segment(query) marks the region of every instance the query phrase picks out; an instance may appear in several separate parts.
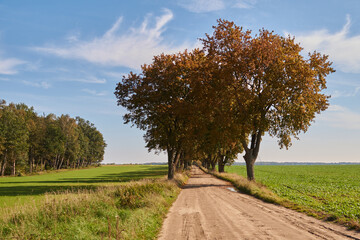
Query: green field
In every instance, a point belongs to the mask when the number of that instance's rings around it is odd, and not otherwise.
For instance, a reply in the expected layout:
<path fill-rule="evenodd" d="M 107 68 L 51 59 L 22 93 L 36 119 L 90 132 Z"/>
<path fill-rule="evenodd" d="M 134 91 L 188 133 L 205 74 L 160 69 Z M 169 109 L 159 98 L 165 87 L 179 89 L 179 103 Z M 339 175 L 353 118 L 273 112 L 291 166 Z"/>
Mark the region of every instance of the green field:
<path fill-rule="evenodd" d="M 307 165 L 303 166 L 255 166 L 255 175 L 256 181 L 260 182 L 265 185 L 280 197 L 287 199 L 302 206 L 309 207 L 316 211 L 324 213 L 334 220 L 341 220 L 342 218 L 359 223 L 360 219 L 360 165 Z M 228 173 L 236 173 L 246 177 L 246 170 L 245 166 L 233 166 L 225 168 Z"/>
<path fill-rule="evenodd" d="M 172 181 L 166 180 L 167 166 L 131 165 L 105 166 L 94 168 L 47 173 L 40 175 L 20 177 L 8 177 L 0 178 L 0 235 L 0 239 L 155 239 L 161 226 L 163 219 L 172 203 L 180 192 L 180 188 Z M 176 175 L 177 181 L 183 183 L 186 179 L 186 175 Z"/>
<path fill-rule="evenodd" d="M 137 180 L 145 178 L 160 178 L 167 174 L 167 166 L 137 165 L 117 165 L 113 166 L 103 166 L 95 168 L 76 170 L 69 170 L 52 173 L 47 173 L 40 175 L 17 177 L 0 177 L 0 208 L 7 207 L 28 202 L 37 201 L 42 198 L 46 192 L 54 192 L 87 188 L 88 189 L 100 185 L 117 184 L 120 182 L 127 182 L 131 180 Z"/>

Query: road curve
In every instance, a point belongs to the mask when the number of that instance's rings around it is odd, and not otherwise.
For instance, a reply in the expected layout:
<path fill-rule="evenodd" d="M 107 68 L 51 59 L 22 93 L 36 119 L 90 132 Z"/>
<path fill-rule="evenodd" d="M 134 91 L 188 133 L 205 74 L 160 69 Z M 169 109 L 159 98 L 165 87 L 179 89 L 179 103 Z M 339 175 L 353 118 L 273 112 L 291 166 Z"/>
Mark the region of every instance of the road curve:
<path fill-rule="evenodd" d="M 247 195 L 231 191 L 232 185 L 203 172 L 199 168 L 193 167 L 191 177 L 186 185 L 171 208 L 164 222 L 159 236 L 159 240 L 205 239 L 224 239 L 228 240 L 233 239 L 239 240 L 240 239 L 289 239 L 293 240 L 300 239 L 334 239 L 338 240 L 343 239 L 360 239 L 360 233 L 346 230 L 344 227 L 314 219 L 303 214 L 278 206 L 266 203 Z"/>

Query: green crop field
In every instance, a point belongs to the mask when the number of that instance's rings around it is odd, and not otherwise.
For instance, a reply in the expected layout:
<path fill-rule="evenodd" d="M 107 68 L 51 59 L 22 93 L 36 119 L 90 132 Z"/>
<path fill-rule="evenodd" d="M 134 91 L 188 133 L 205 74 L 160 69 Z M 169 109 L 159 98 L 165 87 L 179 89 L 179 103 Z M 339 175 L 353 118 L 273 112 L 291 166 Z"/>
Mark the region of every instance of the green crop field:
<path fill-rule="evenodd" d="M 345 219 L 359 223 L 360 219 L 360 165 L 306 165 L 304 166 L 255 166 L 255 175 L 256 181 L 260 182 L 265 185 L 278 195 L 283 198 L 287 199 L 302 206 L 309 207 L 319 212 L 323 212 L 330 216 L 330 218 L 335 220 L 345 218 Z M 228 173 L 236 173 L 246 177 L 246 170 L 245 166 L 233 166 L 225 168 Z"/>
<path fill-rule="evenodd" d="M 19 204 L 36 201 L 43 198 L 45 192 L 53 192 L 89 188 L 93 188 L 98 185 L 118 184 L 120 182 L 127 182 L 131 180 L 137 180 L 145 178 L 160 178 L 167 174 L 167 166 L 137 165 L 116 165 L 114 166 L 104 166 L 96 168 L 62 171 L 54 173 L 47 173 L 40 175 L 17 177 L 0 177 L 0 208 L 13 206 Z"/>

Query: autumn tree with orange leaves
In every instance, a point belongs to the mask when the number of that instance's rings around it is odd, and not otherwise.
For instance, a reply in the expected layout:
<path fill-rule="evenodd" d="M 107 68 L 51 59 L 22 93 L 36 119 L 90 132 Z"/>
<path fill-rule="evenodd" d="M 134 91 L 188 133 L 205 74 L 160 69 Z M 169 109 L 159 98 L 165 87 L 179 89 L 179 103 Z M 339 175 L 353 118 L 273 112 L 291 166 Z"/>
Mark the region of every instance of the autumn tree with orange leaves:
<path fill-rule="evenodd" d="M 229 107 L 233 113 L 233 122 L 237 127 L 231 129 L 238 129 L 235 133 L 245 151 L 244 159 L 247 167 L 247 175 L 249 180 L 254 180 L 254 164 L 258 155 L 262 138 L 265 133 L 277 138 L 280 148 L 291 146 L 291 137 L 296 138 L 302 132 L 306 132 L 316 115 L 327 109 L 329 96 L 322 93 L 326 86 L 326 76 L 334 71 L 326 55 L 322 55 L 316 52 L 308 54 L 308 58 L 304 58 L 301 54 L 302 49 L 293 37 L 283 37 L 263 29 L 257 35 L 252 36 L 250 31 L 245 31 L 231 22 L 219 19 L 212 35 L 208 35 L 202 40 L 207 57 L 216 65 L 213 75 L 218 76 L 217 80 L 222 82 L 222 87 L 218 91 L 226 91 L 226 96 L 232 100 Z"/>
<path fill-rule="evenodd" d="M 132 123 L 145 132 L 144 138 L 148 149 L 158 151 L 166 151 L 168 156 L 168 178 L 172 179 L 181 156 L 185 154 L 186 146 L 189 146 L 189 132 L 191 128 L 192 117 L 197 115 L 191 111 L 193 103 L 193 90 L 197 87 L 192 87 L 189 80 L 195 76 L 200 68 L 196 63 L 200 63 L 204 58 L 204 54 L 198 51 L 194 51 L 191 53 L 186 52 L 169 55 L 162 54 L 154 57 L 152 64 L 142 66 L 142 74 L 137 74 L 131 73 L 123 77 L 122 82 L 118 83 L 115 93 L 118 100 L 118 104 L 126 108 L 130 112 L 124 115 L 125 123 Z"/>
<path fill-rule="evenodd" d="M 244 159 L 246 163 L 248 179 L 254 181 L 254 164 L 259 153 L 261 141 L 265 133 L 277 138 L 280 148 L 291 146 L 292 137 L 297 139 L 300 132 L 306 132 L 316 115 L 328 108 L 328 96 L 321 92 L 326 88 L 326 76 L 334 71 L 326 55 L 322 55 L 316 52 L 309 54 L 307 59 L 301 55 L 302 47 L 291 37 L 283 37 L 263 29 L 253 36 L 250 30 L 245 31 L 231 22 L 219 19 L 212 35 L 208 35 L 202 40 L 203 48 L 176 54 L 155 56 L 151 64 L 142 66 L 141 74 L 130 73 L 117 84 L 115 93 L 119 104 L 129 111 L 124 117 L 125 123 L 131 123 L 146 132 L 144 136 L 149 150 L 166 151 L 168 155 L 168 178 L 172 179 L 181 156 L 186 156 L 186 159 L 201 157 L 213 167 L 217 162 L 221 171 L 228 160 L 234 159 L 238 153 L 245 151 Z"/>

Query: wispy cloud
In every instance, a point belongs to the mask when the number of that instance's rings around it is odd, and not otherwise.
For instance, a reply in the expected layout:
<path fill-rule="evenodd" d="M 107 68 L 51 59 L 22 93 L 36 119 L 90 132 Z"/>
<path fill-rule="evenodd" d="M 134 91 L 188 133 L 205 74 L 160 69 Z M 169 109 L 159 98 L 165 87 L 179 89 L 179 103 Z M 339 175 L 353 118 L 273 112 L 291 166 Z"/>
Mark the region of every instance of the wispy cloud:
<path fill-rule="evenodd" d="M 112 78 L 116 78 L 117 80 L 121 80 L 124 75 L 127 75 L 127 73 L 117 72 L 104 72 L 104 74 Z"/>
<path fill-rule="evenodd" d="M 335 90 L 333 94 L 331 94 L 331 98 L 349 97 L 353 97 L 357 96 L 360 92 L 360 87 L 357 87 L 351 91 L 343 91 Z"/>
<path fill-rule="evenodd" d="M 345 129 L 356 130 L 360 130 L 360 113 L 356 112 L 353 111 L 345 107 L 338 105 L 330 105 L 329 109 L 323 114 L 322 114 L 317 118 L 320 120 L 325 122 L 329 125 L 333 127 Z"/>
<path fill-rule="evenodd" d="M 103 96 L 107 95 L 107 92 L 105 91 L 99 91 L 88 89 L 82 89 L 82 91 L 90 94 L 96 96 Z"/>
<path fill-rule="evenodd" d="M 104 84 L 108 81 L 107 80 L 103 78 L 99 78 L 92 76 L 86 76 L 88 77 L 80 78 L 71 78 L 64 77 L 59 80 L 61 81 L 65 81 L 76 82 L 89 83 L 100 84 Z"/>
<path fill-rule="evenodd" d="M 235 1 L 234 2 L 233 7 L 236 8 L 241 8 L 246 9 L 253 8 L 257 2 L 257 0 L 237 0 Z"/>
<path fill-rule="evenodd" d="M 138 70 L 142 64 L 150 62 L 154 55 L 160 54 L 164 52 L 169 53 L 177 52 L 186 48 L 193 48 L 187 43 L 175 46 L 168 42 L 163 41 L 163 34 L 166 29 L 166 25 L 174 18 L 173 14 L 169 9 L 164 9 L 164 13 L 160 16 L 156 17 L 154 21 L 152 15 L 148 15 L 139 27 L 129 29 L 121 34 L 119 32 L 122 21 L 122 17 L 119 18 L 107 32 L 103 35 L 87 41 L 80 40 L 76 37 L 68 39 L 72 41 L 65 46 L 45 46 L 32 48 L 33 50 L 65 58 L 74 59 L 80 59 L 99 64 L 110 66 L 123 66 Z M 154 25 L 149 23 L 155 21 Z"/>
<path fill-rule="evenodd" d="M 9 75 L 17 74 L 18 72 L 17 67 L 26 63 L 26 62 L 19 59 L 13 58 L 4 59 L 0 58 L 0 74 Z"/>
<path fill-rule="evenodd" d="M 335 33 L 331 33 L 326 29 L 319 30 L 308 33 L 299 34 L 295 35 L 296 37 L 296 41 L 300 42 L 306 51 L 312 51 L 316 50 L 329 55 L 330 60 L 334 62 L 336 68 L 344 72 L 356 73 L 360 73 L 360 35 L 349 36 L 351 23 L 351 19 L 349 15 L 347 15 L 345 24 L 341 30 Z"/>
<path fill-rule="evenodd" d="M 35 82 L 27 81 L 23 80 L 25 81 L 22 81 L 25 85 L 32 86 L 34 87 L 47 89 L 51 87 L 52 86 L 48 83 L 44 81 L 39 82 Z"/>
<path fill-rule="evenodd" d="M 178 0 L 178 5 L 179 5 L 184 8 L 191 12 L 200 13 L 216 11 L 222 10 L 228 8 L 241 8 L 245 9 L 252 8 L 256 4 L 257 0 Z"/>
<path fill-rule="evenodd" d="M 80 33 L 78 32 L 74 32 L 66 36 L 66 40 L 70 43 L 73 43 L 79 41 L 80 35 Z"/>
<path fill-rule="evenodd" d="M 221 10 L 225 8 L 225 4 L 223 0 L 179 0 L 178 3 L 180 6 L 186 9 L 191 12 L 199 13 L 204 12 L 209 12 L 214 11 Z"/>

